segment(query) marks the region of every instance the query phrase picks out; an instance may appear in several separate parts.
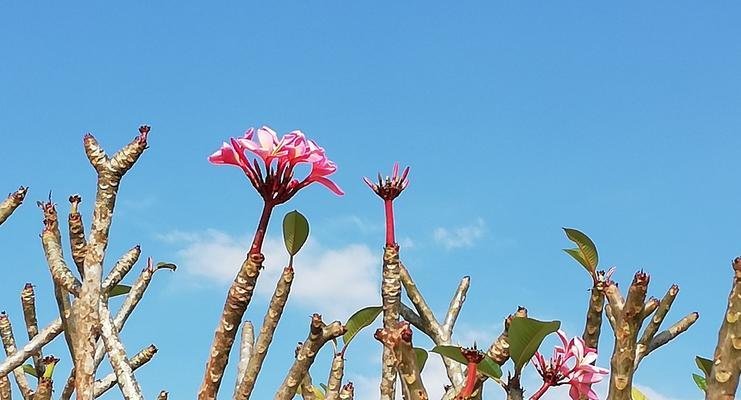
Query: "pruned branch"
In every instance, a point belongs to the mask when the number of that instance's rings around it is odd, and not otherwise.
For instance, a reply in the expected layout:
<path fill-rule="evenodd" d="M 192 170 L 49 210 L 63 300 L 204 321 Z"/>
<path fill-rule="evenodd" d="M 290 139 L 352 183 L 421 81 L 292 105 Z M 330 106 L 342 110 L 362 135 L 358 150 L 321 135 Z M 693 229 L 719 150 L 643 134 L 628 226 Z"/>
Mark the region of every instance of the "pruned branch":
<path fill-rule="evenodd" d="M 428 400 L 428 396 L 422 381 L 419 368 L 416 363 L 416 356 L 413 350 L 412 343 L 412 332 L 407 321 L 397 323 L 395 327 L 389 329 L 385 327 L 377 330 L 374 337 L 382 343 L 386 348 L 390 349 L 393 356 L 394 365 L 401 379 L 402 391 L 406 400 Z"/>
<path fill-rule="evenodd" d="M 151 345 L 141 350 L 129 360 L 130 364 L 132 370 L 136 370 L 151 360 L 157 352 L 159 350 L 153 345 Z M 117 378 L 115 373 L 110 373 L 110 374 L 95 382 L 94 391 L 96 398 L 101 396 L 117 384 Z"/>
<path fill-rule="evenodd" d="M 7 356 L 12 356 L 16 351 L 16 346 L 15 339 L 10 321 L 6 313 L 1 311 L 0 316 L 0 338 L 2 341 L 5 352 Z M 13 373 L 14 377 L 24 399 L 29 400 L 32 398 L 32 391 L 22 367 L 13 369 Z"/>
<path fill-rule="evenodd" d="M 254 328 L 253 324 L 249 321 L 245 321 L 242 327 L 242 332 L 240 350 L 240 356 L 237 368 L 237 376 L 234 394 L 232 398 L 236 398 L 238 389 L 243 379 L 254 350 L 255 343 Z"/>
<path fill-rule="evenodd" d="M 61 318 L 57 318 L 57 319 L 40 331 L 38 335 L 37 335 L 25 345 L 9 356 L 0 364 L 0 376 L 4 376 L 22 365 L 24 361 L 41 351 L 42 347 L 49 343 L 63 331 Z"/>
<path fill-rule="evenodd" d="M 400 278 L 407 296 L 415 308 L 418 314 L 405 310 L 402 303 L 402 313 L 406 315 L 405 319 L 422 331 L 437 345 L 451 345 L 452 331 L 465 299 L 470 283 L 470 277 L 464 277 L 459 284 L 447 311 L 444 324 L 440 324 L 415 283 L 405 266 L 401 262 L 400 267 Z M 459 390 L 463 382 L 463 372 L 460 364 L 443 357 L 446 372 L 454 390 Z M 419 321 L 415 321 L 418 315 Z"/>
<path fill-rule="evenodd" d="M 125 173 L 141 155 L 147 147 L 147 137 L 150 130 L 149 126 L 141 126 L 137 137 L 116 154 L 113 159 L 109 159 L 103 150 L 92 135 L 87 134 L 84 139 L 84 148 L 90 162 L 97 172 L 97 189 L 89 238 L 86 248 L 83 270 L 84 274 L 78 301 L 73 305 L 73 316 L 77 325 L 77 332 L 73 335 L 75 354 L 74 362 L 75 370 L 75 386 L 78 400 L 92 400 L 94 396 L 94 379 L 95 371 L 94 358 L 96 346 L 96 334 L 101 325 L 100 315 L 102 294 L 102 265 L 108 243 L 110 227 L 120 182 Z"/>
<path fill-rule="evenodd" d="M 76 194 L 69 197 L 69 201 L 71 205 L 70 211 L 68 217 L 68 225 L 71 253 L 73 260 L 81 277 L 84 277 L 84 261 L 87 243 L 86 242 L 84 227 L 81 215 L 78 208 L 82 198 Z"/>
<path fill-rule="evenodd" d="M 395 244 L 387 244 L 384 250 L 383 259 L 381 292 L 383 311 L 383 327 L 390 329 L 396 326 L 399 321 L 400 315 L 401 293 L 399 247 Z M 384 347 L 382 354 L 380 393 L 380 400 L 394 400 L 396 378 L 396 372 L 393 363 L 393 355 L 388 347 Z"/>
<path fill-rule="evenodd" d="M 294 277 L 294 268 L 288 265 L 283 271 L 276 286 L 274 293 L 269 304 L 258 336 L 244 375 L 240 382 L 234 397 L 236 399 L 249 399 L 251 394 L 272 340 L 276 328 L 283 313 L 284 308 L 286 304 Z"/>
<path fill-rule="evenodd" d="M 741 372 L 741 257 L 734 259 L 732 266 L 734 274 L 732 288 L 728 300 L 728 305 L 718 335 L 718 339 L 713 358 L 713 364 L 710 375 L 707 380 L 706 400 L 730 400 L 735 398 Z"/>
<path fill-rule="evenodd" d="M 346 329 L 338 320 L 326 326 L 319 314 L 314 314 L 311 321 L 310 330 L 307 340 L 301 346 L 297 353 L 296 358 L 287 375 L 276 394 L 273 400 L 291 400 L 295 395 L 298 388 L 313 362 L 316 355 L 326 342 L 337 338 L 343 335 Z"/>
<path fill-rule="evenodd" d="M 28 340 L 32 340 L 38 333 L 38 322 L 36 313 L 35 294 L 33 285 L 27 282 L 21 293 L 21 300 L 25 323 L 28 336 Z M 33 356 L 33 361 L 34 367 L 38 376 L 41 376 L 43 372 L 41 361 L 43 355 L 40 350 L 39 353 Z"/>
<path fill-rule="evenodd" d="M 604 291 L 609 303 L 605 309 L 606 313 L 615 337 L 615 345 L 611 360 L 611 370 L 608 400 L 631 400 L 632 383 L 634 374 L 641 360 L 654 350 L 669 342 L 687 329 L 697 320 L 698 314 L 692 313 L 662 333 L 656 334 L 667 314 L 679 290 L 676 285 L 672 286 L 661 301 L 656 305 L 656 299 L 651 298 L 646 302 L 646 295 L 650 278 L 645 272 L 639 271 L 635 276 L 628 290 L 627 298 L 623 298 L 615 282 L 610 282 Z M 651 319 L 640 339 L 638 337 L 643 321 L 651 316 Z"/>
<path fill-rule="evenodd" d="M 7 198 L 0 203 L 0 224 L 1 226 L 22 203 L 27 193 L 28 189 L 29 188 L 21 186 L 19 189 L 14 192 L 9 194 Z"/>
<path fill-rule="evenodd" d="M 44 213 L 44 227 L 41 236 L 44 253 L 54 282 L 68 292 L 77 297 L 80 293 L 81 287 L 81 283 L 73 274 L 67 265 L 62 252 L 61 236 L 58 223 L 58 215 L 54 204 L 50 201 L 37 203 Z"/>
<path fill-rule="evenodd" d="M 210 352 L 210 356 L 206 368 L 204 381 L 198 393 L 198 400 L 215 400 L 228 360 L 230 351 L 234 342 L 242 318 L 251 300 L 258 277 L 265 257 L 259 253 L 253 253 L 248 255 L 229 290 L 220 321 L 216 330 Z"/>
<path fill-rule="evenodd" d="M 344 369 L 345 363 L 343 352 L 337 352 L 334 356 L 331 364 L 330 371 L 327 383 L 326 400 L 338 400 L 342 386 L 342 380 L 344 376 Z"/>

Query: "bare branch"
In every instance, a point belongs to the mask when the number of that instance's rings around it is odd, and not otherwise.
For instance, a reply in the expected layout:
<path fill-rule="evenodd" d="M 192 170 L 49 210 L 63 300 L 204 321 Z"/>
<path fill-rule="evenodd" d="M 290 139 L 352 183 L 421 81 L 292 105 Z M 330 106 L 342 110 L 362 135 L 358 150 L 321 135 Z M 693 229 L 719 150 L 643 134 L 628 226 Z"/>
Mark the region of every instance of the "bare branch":
<path fill-rule="evenodd" d="M 12 400 L 11 389 L 11 385 L 7 375 L 2 375 L 4 376 L 0 376 L 0 400 Z"/>
<path fill-rule="evenodd" d="M 122 280 L 129 272 L 138 260 L 141 254 L 141 249 L 138 244 L 121 256 L 102 283 L 103 292 L 106 294 Z"/>
<path fill-rule="evenodd" d="M 447 339 L 450 339 L 456 322 L 466 298 L 467 292 L 470 286 L 470 276 L 465 276 L 461 281 L 451 301 L 442 326 L 442 329 Z"/>
<path fill-rule="evenodd" d="M 10 216 L 22 203 L 27 193 L 28 187 L 21 187 L 14 192 L 9 194 L 7 198 L 4 201 L 0 202 L 0 225 L 2 225 Z"/>
<path fill-rule="evenodd" d="M 44 228 L 41 235 L 42 243 L 46 259 L 53 279 L 55 283 L 63 288 L 68 292 L 78 297 L 82 286 L 80 281 L 74 276 L 64 260 L 61 242 L 61 235 L 59 229 L 57 212 L 53 203 L 51 201 L 37 203 L 44 213 Z"/>
<path fill-rule="evenodd" d="M 264 258 L 262 254 L 254 253 L 248 255 L 229 290 L 220 321 L 216 330 L 210 352 L 210 356 L 206 368 L 204 381 L 198 393 L 198 400 L 215 400 L 224 372 L 235 337 L 242 318 L 251 300 Z"/>
<path fill-rule="evenodd" d="M 34 288 L 32 284 L 26 283 L 21 293 L 21 300 L 25 323 L 28 336 L 28 340 L 32 340 L 38 333 L 38 322 L 36 313 L 36 309 Z M 43 374 L 43 368 L 41 362 L 43 356 L 41 352 L 33 356 L 33 361 L 36 372 L 39 377 Z"/>
<path fill-rule="evenodd" d="M 75 385 L 78 400 L 92 400 L 94 396 L 94 356 L 96 345 L 96 334 L 101 325 L 100 312 L 102 274 L 102 265 L 108 243 L 109 233 L 119 185 L 124 174 L 146 149 L 149 127 L 142 126 L 139 130 L 139 135 L 110 160 L 90 133 L 84 137 L 84 145 L 87 156 L 97 172 L 97 190 L 90 233 L 84 260 L 84 275 L 78 301 L 74 303 L 73 312 L 78 331 L 74 333 L 75 365 Z"/>
<path fill-rule="evenodd" d="M 293 364 L 275 396 L 273 400 L 291 400 L 295 395 L 298 387 L 312 364 L 317 353 L 325 343 L 341 336 L 345 333 L 346 329 L 338 320 L 329 325 L 325 325 L 319 314 L 314 314 L 312 317 L 309 336 L 297 353 L 296 358 Z"/>
<path fill-rule="evenodd" d="M 157 399 L 158 400 L 168 400 L 169 394 L 170 393 L 166 391 L 162 391 L 158 394 Z"/>
<path fill-rule="evenodd" d="M 235 395 L 235 399 L 248 399 L 253 391 L 256 380 L 268 351 L 273 338 L 274 333 L 281 317 L 289 295 L 294 276 L 294 271 L 292 267 L 288 265 L 284 270 L 277 284 L 266 313 L 255 344 L 254 350 L 250 358 L 243 378 L 240 382 Z"/>
<path fill-rule="evenodd" d="M 383 343 L 384 347 L 388 348 L 392 351 L 394 364 L 401 378 L 402 392 L 406 394 L 404 398 L 408 400 L 427 400 L 428 396 L 423 384 L 418 366 L 416 364 L 416 356 L 413 350 L 412 343 L 412 332 L 407 321 L 397 323 L 397 326 L 390 329 L 385 327 L 377 330 L 374 336 L 376 339 Z"/>
<path fill-rule="evenodd" d="M 332 361 L 327 385 L 326 396 L 326 400 L 338 400 L 342 387 L 342 380 L 344 376 L 344 357 L 342 353 L 338 351 L 334 356 Z"/>
<path fill-rule="evenodd" d="M 80 196 L 76 194 L 69 197 L 69 201 L 71 205 L 70 211 L 68 217 L 68 226 L 71 250 L 71 254 L 74 262 L 81 277 L 84 276 L 84 260 L 86 249 L 86 241 L 82 217 L 78 209 L 79 204 L 82 200 Z"/>
<path fill-rule="evenodd" d="M 739 382 L 739 375 L 741 371 L 741 271 L 741 257 L 734 260 L 732 265 L 734 273 L 732 288 L 728 300 L 728 305 L 718 335 L 718 341 L 714 352 L 712 369 L 707 381 L 706 400 L 734 400 Z"/>
<path fill-rule="evenodd" d="M 16 351 L 16 347 L 15 340 L 10 321 L 6 313 L 1 311 L 0 316 L 0 339 L 1 339 L 7 356 L 12 356 Z M 22 367 L 20 367 L 13 370 L 14 377 L 24 399 L 29 400 L 33 397 L 32 390 L 29 384 Z"/>
<path fill-rule="evenodd" d="M 384 249 L 382 275 L 381 293 L 383 309 L 383 326 L 388 329 L 392 329 L 399 321 L 400 316 L 401 292 L 399 250 L 398 244 L 387 244 Z M 396 372 L 393 362 L 393 355 L 391 349 L 384 346 L 382 356 L 382 365 L 380 389 L 380 400 L 394 400 L 396 378 Z"/>
<path fill-rule="evenodd" d="M 49 325 L 40 331 L 38 335 L 37 335 L 25 345 L 6 358 L 0 365 L 0 377 L 8 374 L 15 369 L 21 366 L 24 361 L 41 351 L 42 347 L 49 343 L 63 331 L 61 318 L 58 318 Z"/>
<path fill-rule="evenodd" d="M 237 367 L 237 376 L 234 395 L 233 397 L 236 398 L 237 391 L 243 379 L 254 350 L 255 341 L 253 324 L 249 321 L 245 321 L 242 327 L 242 331 L 240 351 L 240 358 Z"/>
<path fill-rule="evenodd" d="M 101 333 L 108 357 L 117 379 L 117 383 L 125 400 L 142 400 L 143 396 L 140 386 L 134 377 L 132 368 L 123 345 L 114 324 L 106 303 L 102 300 L 100 303 Z"/>
<path fill-rule="evenodd" d="M 136 370 L 145 364 L 152 360 L 152 359 L 158 350 L 154 345 L 151 345 L 141 350 L 129 360 L 130 364 L 132 370 Z M 96 398 L 101 396 L 117 384 L 117 379 L 115 373 L 110 373 L 109 375 L 95 382 L 94 391 Z"/>

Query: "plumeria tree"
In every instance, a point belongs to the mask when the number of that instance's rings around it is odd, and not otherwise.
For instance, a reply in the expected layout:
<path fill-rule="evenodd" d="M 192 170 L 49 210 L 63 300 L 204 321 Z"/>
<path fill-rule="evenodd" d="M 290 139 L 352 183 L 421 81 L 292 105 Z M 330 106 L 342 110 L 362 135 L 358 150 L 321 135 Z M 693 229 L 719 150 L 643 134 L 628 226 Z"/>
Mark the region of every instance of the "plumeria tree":
<path fill-rule="evenodd" d="M 394 203 L 409 185 L 410 170 L 395 164 L 390 175 L 363 180 L 383 202 L 386 228 L 383 251 L 379 260 L 380 276 L 378 302 L 355 312 L 347 321 L 326 322 L 316 313 L 308 321 L 308 332 L 296 348 L 273 351 L 294 351 L 295 358 L 275 392 L 274 400 L 354 399 L 355 387 L 345 377 L 345 364 L 354 360 L 347 350 L 353 339 L 367 327 L 377 327 L 373 336 L 383 348 L 378 392 L 361 394 L 365 398 L 424 400 L 431 398 L 421 375 L 430 353 L 441 356 L 448 379 L 443 399 L 540 399 L 555 387 L 566 386 L 571 400 L 598 399 L 593 385 L 605 379 L 609 383 L 608 400 L 645 399 L 633 386 L 633 378 L 642 360 L 689 329 L 698 320 L 698 313 L 690 313 L 662 331 L 661 327 L 680 289 L 673 284 L 660 300 L 648 296 L 649 274 L 639 270 L 624 292 L 612 278 L 614 269 L 600 270 L 597 246 L 584 232 L 565 227 L 566 237 L 577 246 L 564 250 L 588 272 L 590 287 L 583 333 L 572 338 L 562 331 L 560 321 L 544 321 L 531 317 L 538 312 L 520 306 L 503 319 L 503 329 L 489 346 L 479 349 L 476 343 L 455 343 L 454 330 L 472 281 L 468 276 L 462 277 L 444 314 L 436 315 L 404 264 L 396 238 Z M 24 400 L 44 400 L 53 398 L 53 379 L 64 359 L 71 360 L 69 377 L 60 383 L 59 398 L 95 399 L 116 385 L 124 399 L 168 398 L 166 390 L 145 396 L 134 371 L 151 360 L 158 349 L 151 345 L 131 355 L 118 335 L 158 270 L 175 268 L 173 264 L 148 262 L 131 286 L 120 283 L 141 257 L 141 247 L 135 246 L 104 270 L 105 258 L 117 194 L 122 179 L 148 147 L 149 126 L 142 126 L 133 141 L 109 157 L 91 134 L 82 140 L 86 154 L 97 175 L 97 191 L 89 232 L 82 220 L 80 196 L 71 195 L 67 225 L 70 258 L 65 257 L 56 205 L 51 198 L 39 203 L 43 220 L 41 243 L 54 285 L 54 294 L 60 317 L 41 329 L 36 316 L 34 285 L 28 284 L 21 291 L 22 316 L 28 340 L 22 340 L 12 327 L 10 314 L 0 313 L 0 336 L 7 356 L 0 364 L 0 400 L 11 399 L 11 376 Z M 272 214 L 302 189 L 316 182 L 340 197 L 344 191 L 329 178 L 337 169 L 323 148 L 297 129 L 282 136 L 265 126 L 230 139 L 208 158 L 212 164 L 238 166 L 264 203 L 251 244 L 245 246 L 244 259 L 227 294 L 210 349 L 198 398 L 204 400 L 229 397 L 222 389 L 230 355 L 239 337 L 238 359 L 231 366 L 237 370 L 231 398 L 241 400 L 253 398 L 254 389 L 290 295 L 295 277 L 294 260 L 309 236 L 309 223 L 301 213 L 292 210 L 283 216 L 283 237 L 290 260 L 280 274 L 260 327 L 244 319 L 264 263 L 262 248 Z M 733 261 L 733 285 L 712 358 L 695 357 L 702 374 L 693 377 L 707 400 L 734 399 L 741 369 L 741 257 Z M 26 197 L 29 189 L 21 187 L 0 204 L 0 224 L 5 223 Z M 610 327 L 615 341 L 608 366 L 597 365 L 603 324 Z M 319 381 L 313 363 L 322 348 L 331 345 L 333 349 L 329 371 L 319 371 L 327 380 Z M 62 335 L 70 354 L 46 355 L 45 346 Z M 540 348 L 548 336 L 559 340 L 548 359 Z M 415 348 L 414 341 L 421 334 L 435 343 L 432 349 Z M 106 354 L 114 372 L 99 377 L 98 368 Z M 540 376 L 542 384 L 525 389 L 522 375 Z M 114 296 L 127 296 L 114 314 L 108 300 Z M 297 177 L 300 165 L 308 165 L 309 173 Z"/>

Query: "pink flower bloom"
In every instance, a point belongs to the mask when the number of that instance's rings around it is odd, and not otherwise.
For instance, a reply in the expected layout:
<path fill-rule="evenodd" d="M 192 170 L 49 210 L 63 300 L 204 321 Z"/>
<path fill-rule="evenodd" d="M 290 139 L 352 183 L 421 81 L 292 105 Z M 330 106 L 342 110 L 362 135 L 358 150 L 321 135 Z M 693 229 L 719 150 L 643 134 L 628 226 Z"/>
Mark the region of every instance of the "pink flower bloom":
<path fill-rule="evenodd" d="M 597 359 L 596 349 L 586 347 L 581 337 L 575 337 L 569 341 L 563 332 L 559 330 L 557 334 L 563 346 L 556 346 L 552 357 L 548 361 L 537 351 L 532 362 L 544 381 L 543 386 L 532 396 L 531 400 L 538 399 L 549 387 L 570 384 L 570 397 L 575 400 L 580 400 L 584 398 L 591 400 L 597 400 L 596 394 L 590 385 L 600 382 L 609 371 L 605 369 L 592 365 Z"/>
<path fill-rule="evenodd" d="M 289 133 L 279 139 L 276 133 L 266 125 L 256 130 L 251 127 L 241 138 L 232 138 L 229 143 L 224 143 L 220 149 L 211 155 L 208 159 L 213 164 L 237 166 L 242 169 L 252 184 L 266 201 L 275 205 L 287 201 L 300 189 L 312 183 L 316 182 L 325 186 L 338 195 L 344 194 L 337 184 L 326 177 L 336 172 L 336 165 L 328 159 L 323 148 L 319 147 L 315 142 L 308 140 L 302 132 L 297 130 Z M 302 180 L 294 179 L 294 167 L 301 163 L 309 163 L 312 167 L 310 174 Z M 262 165 L 255 159 L 250 160 L 245 152 L 253 153 L 262 161 Z"/>

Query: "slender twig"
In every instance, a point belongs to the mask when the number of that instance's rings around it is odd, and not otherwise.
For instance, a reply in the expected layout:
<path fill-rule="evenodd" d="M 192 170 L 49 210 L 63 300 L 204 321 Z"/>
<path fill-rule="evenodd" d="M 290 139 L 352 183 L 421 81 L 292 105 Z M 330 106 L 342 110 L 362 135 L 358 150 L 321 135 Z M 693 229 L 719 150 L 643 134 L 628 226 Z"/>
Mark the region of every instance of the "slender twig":
<path fill-rule="evenodd" d="M 129 360 L 130 364 L 132 370 L 136 370 L 151 360 L 157 352 L 159 350 L 153 345 L 151 345 L 141 350 Z M 117 378 L 115 373 L 111 373 L 103 378 L 95 382 L 94 391 L 96 398 L 101 396 L 117 384 Z"/>
<path fill-rule="evenodd" d="M 294 268 L 288 265 L 284 270 L 277 284 L 266 313 L 251 356 L 248 363 L 244 376 L 240 382 L 235 395 L 234 399 L 248 399 L 253 391 L 256 380 L 268 351 L 273 338 L 274 333 L 281 317 L 289 295 L 294 276 Z"/>
<path fill-rule="evenodd" d="M 0 203 L 0 225 L 2 225 L 10 216 L 22 203 L 27 193 L 28 187 L 21 187 L 14 192 L 9 194 L 7 198 Z"/>
<path fill-rule="evenodd" d="M 341 336 L 345 333 L 346 329 L 338 320 L 328 325 L 323 322 L 319 313 L 312 316 L 309 335 L 307 339 L 301 346 L 297 353 L 296 358 L 287 375 L 273 399 L 276 400 L 291 400 L 295 395 L 298 387 L 312 364 L 317 353 L 325 343 Z"/>
<path fill-rule="evenodd" d="M 5 312 L 0 312 L 0 340 L 1 338 L 7 356 L 12 356 L 17 350 L 14 336 L 10 320 Z M 22 367 L 20 367 L 13 370 L 14 377 L 24 399 L 29 400 L 32 398 L 32 391 Z"/>
<path fill-rule="evenodd" d="M 33 285 L 29 283 L 26 283 L 21 293 L 21 300 L 25 323 L 28 336 L 28 340 L 32 340 L 38 333 L 38 322 L 36 313 L 35 294 Z M 39 378 L 43 373 L 43 367 L 41 363 L 43 356 L 42 352 L 40 350 L 39 353 L 33 356 L 34 367 Z"/>
<path fill-rule="evenodd" d="M 442 330 L 448 340 L 451 338 L 454 327 L 466 298 L 467 292 L 470 286 L 470 276 L 465 276 L 460 282 L 450 303 L 442 326 Z"/>
<path fill-rule="evenodd" d="M 718 335 L 718 339 L 713 358 L 713 365 L 707 380 L 706 400 L 734 400 L 739 382 L 739 376 L 741 372 L 741 257 L 734 259 L 732 266 L 734 273 L 732 287 L 728 300 L 728 305 Z"/>
<path fill-rule="evenodd" d="M 236 334 L 242 318 L 251 300 L 258 277 L 265 257 L 259 253 L 248 254 L 229 291 L 220 320 L 216 330 L 211 348 L 210 355 L 206 368 L 206 375 L 198 395 L 198 400 L 215 400 L 224 372 Z"/>

